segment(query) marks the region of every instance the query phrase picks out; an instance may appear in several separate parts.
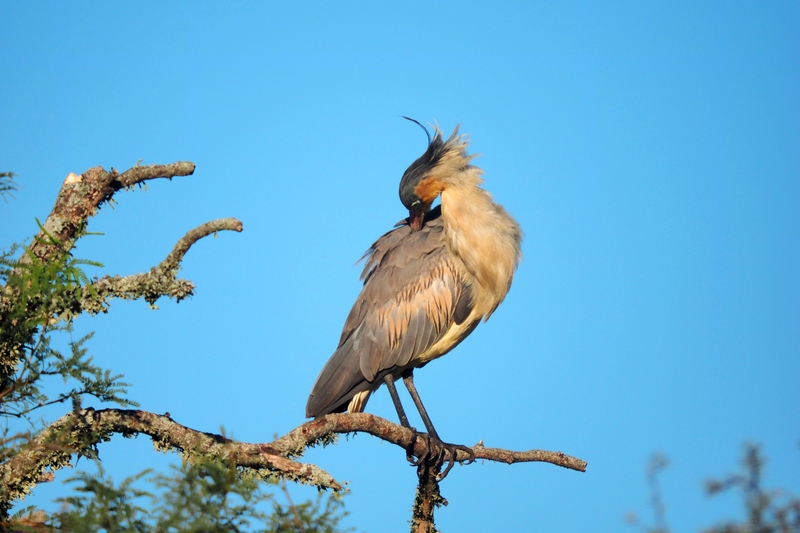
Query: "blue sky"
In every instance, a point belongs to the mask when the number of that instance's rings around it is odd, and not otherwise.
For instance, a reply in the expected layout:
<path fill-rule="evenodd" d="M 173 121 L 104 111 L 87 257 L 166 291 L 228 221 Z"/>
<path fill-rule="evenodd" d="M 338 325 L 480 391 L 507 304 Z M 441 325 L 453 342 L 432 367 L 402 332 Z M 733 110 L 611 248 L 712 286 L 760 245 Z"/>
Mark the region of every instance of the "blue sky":
<path fill-rule="evenodd" d="M 1 246 L 28 238 L 51 209 L 60 183 L 69 172 L 188 160 L 198 164 L 194 176 L 149 184 L 148 190 L 122 193 L 92 221 L 89 230 L 105 233 L 79 243 L 76 256 L 101 261 L 109 274 L 135 274 L 159 262 L 186 231 L 213 218 L 236 216 L 246 231 L 199 242 L 185 258 L 182 275 L 198 284 L 195 298 L 151 312 L 143 302 L 116 303 L 108 316 L 78 319 L 78 332 L 97 331 L 90 347 L 96 362 L 124 374 L 143 409 L 169 413 L 184 425 L 258 443 L 302 424 L 306 398 L 315 377 L 336 345 L 342 324 L 359 289 L 357 260 L 374 240 L 405 215 L 396 190 L 403 171 L 426 148 L 424 135 L 400 115 L 468 133 L 491 194 L 515 216 L 525 231 L 524 258 L 507 301 L 453 353 L 417 372 L 417 386 L 442 437 L 454 442 L 520 449 L 540 448 L 564 451 L 590 462 L 585 475 L 546 465 L 479 464 L 453 470 L 441 488 L 450 505 L 436 514 L 442 530 L 624 531 L 627 511 L 650 519 L 644 473 L 649 456 L 659 450 L 672 460 L 662 479 L 668 522 L 674 531 L 691 532 L 742 513 L 738 497 L 705 498 L 702 482 L 735 470 L 745 441 L 760 442 L 769 459 L 766 484 L 800 490 L 800 172 L 800 6 L 794 2 L 578 3 L 292 3 L 29 3 L 0 4 L 0 170 L 15 171 L 23 189 L 0 207 Z M 364 434 L 305 456 L 350 485 L 348 524 L 370 531 L 406 531 L 416 478 L 402 451 Z M 154 452 L 146 437 L 101 446 L 104 467 L 118 480 L 149 465 L 163 466 L 171 458 Z M 369 403 L 369 412 L 396 419 L 384 389 Z M 29 501 L 43 506 L 64 489 L 57 483 L 41 486 Z M 296 488 L 295 500 L 315 492 Z"/>

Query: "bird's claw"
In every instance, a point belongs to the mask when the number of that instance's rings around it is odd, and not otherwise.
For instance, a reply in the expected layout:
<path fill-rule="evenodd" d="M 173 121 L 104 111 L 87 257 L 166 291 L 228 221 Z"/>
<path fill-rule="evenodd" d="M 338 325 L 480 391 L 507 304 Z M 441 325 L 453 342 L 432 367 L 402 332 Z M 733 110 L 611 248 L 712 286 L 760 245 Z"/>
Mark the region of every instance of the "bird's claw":
<path fill-rule="evenodd" d="M 443 480 L 448 474 L 456 462 L 459 462 L 463 464 L 469 464 L 475 461 L 475 455 L 473 449 L 467 446 L 458 444 L 446 443 L 440 440 L 441 448 L 438 454 L 436 465 L 440 467 L 446 462 L 448 463 L 444 470 L 436 477 L 439 481 Z M 469 458 L 459 461 L 457 457 L 458 450 L 467 454 Z"/>
<path fill-rule="evenodd" d="M 464 464 L 469 464 L 475 461 L 475 454 L 472 448 L 464 445 L 448 443 L 432 437 L 426 433 L 418 433 L 415 428 L 411 428 L 414 433 L 414 437 L 406 450 L 407 460 L 414 466 L 419 466 L 425 463 L 432 467 L 440 468 L 444 465 L 444 470 L 436 477 L 439 481 L 443 480 L 448 474 L 456 462 Z M 424 436 L 427 441 L 426 445 L 427 452 L 419 457 L 415 457 L 413 451 L 418 437 Z M 468 459 L 458 460 L 457 455 L 459 451 L 469 455 Z"/>

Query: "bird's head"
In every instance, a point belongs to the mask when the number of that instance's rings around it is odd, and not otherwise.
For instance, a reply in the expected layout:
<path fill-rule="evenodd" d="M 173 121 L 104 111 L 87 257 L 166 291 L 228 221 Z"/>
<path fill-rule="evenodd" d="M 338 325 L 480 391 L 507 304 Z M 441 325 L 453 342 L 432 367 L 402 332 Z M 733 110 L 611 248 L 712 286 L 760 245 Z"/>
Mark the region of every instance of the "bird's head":
<path fill-rule="evenodd" d="M 430 209 L 433 202 L 446 188 L 454 183 L 460 173 L 469 167 L 469 162 L 474 157 L 466 154 L 467 140 L 462 136 L 458 135 L 458 126 L 448 139 L 444 140 L 440 129 L 436 126 L 434 138 L 431 139 L 427 129 L 414 119 L 403 117 L 420 125 L 428 134 L 429 143 L 425 152 L 407 168 L 401 180 L 399 191 L 401 202 L 409 211 L 410 226 L 415 231 L 422 228 L 424 216 Z"/>

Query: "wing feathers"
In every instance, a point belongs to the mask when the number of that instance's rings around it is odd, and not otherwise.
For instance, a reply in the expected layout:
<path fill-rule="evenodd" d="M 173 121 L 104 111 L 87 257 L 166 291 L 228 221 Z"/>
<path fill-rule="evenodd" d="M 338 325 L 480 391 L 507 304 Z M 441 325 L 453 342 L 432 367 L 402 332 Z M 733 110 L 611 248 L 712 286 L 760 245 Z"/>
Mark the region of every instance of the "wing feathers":
<path fill-rule="evenodd" d="M 353 365 L 352 361 L 357 361 L 357 347 L 352 339 L 341 346 L 333 355 L 323 369 L 318 377 L 308 401 L 306 411 L 306 417 L 318 416 L 336 411 L 343 411 L 349 398 L 359 392 L 358 386 L 364 383 L 363 375 L 357 365 Z"/>
<path fill-rule="evenodd" d="M 323 369 L 314 386 L 307 407 L 307 416 L 315 416 L 345 409 L 351 398 L 359 392 L 377 388 L 386 374 L 413 366 L 416 359 L 428 350 L 455 324 L 461 324 L 472 310 L 471 290 L 457 261 L 447 250 L 443 236 L 443 222 L 435 211 L 422 229 L 413 233 L 406 223 L 381 237 L 370 249 L 362 275 L 364 286 L 345 323 L 338 348 Z"/>

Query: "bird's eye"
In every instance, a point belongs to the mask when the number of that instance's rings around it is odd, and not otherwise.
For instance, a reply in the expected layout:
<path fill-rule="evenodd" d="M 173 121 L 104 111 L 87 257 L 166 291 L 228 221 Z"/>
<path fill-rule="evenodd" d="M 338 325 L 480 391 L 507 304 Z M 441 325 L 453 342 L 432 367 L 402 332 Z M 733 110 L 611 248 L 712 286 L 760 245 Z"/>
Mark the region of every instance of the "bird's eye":
<path fill-rule="evenodd" d="M 421 200 L 416 200 L 412 202 L 411 207 L 413 207 L 419 204 L 421 204 Z"/>

